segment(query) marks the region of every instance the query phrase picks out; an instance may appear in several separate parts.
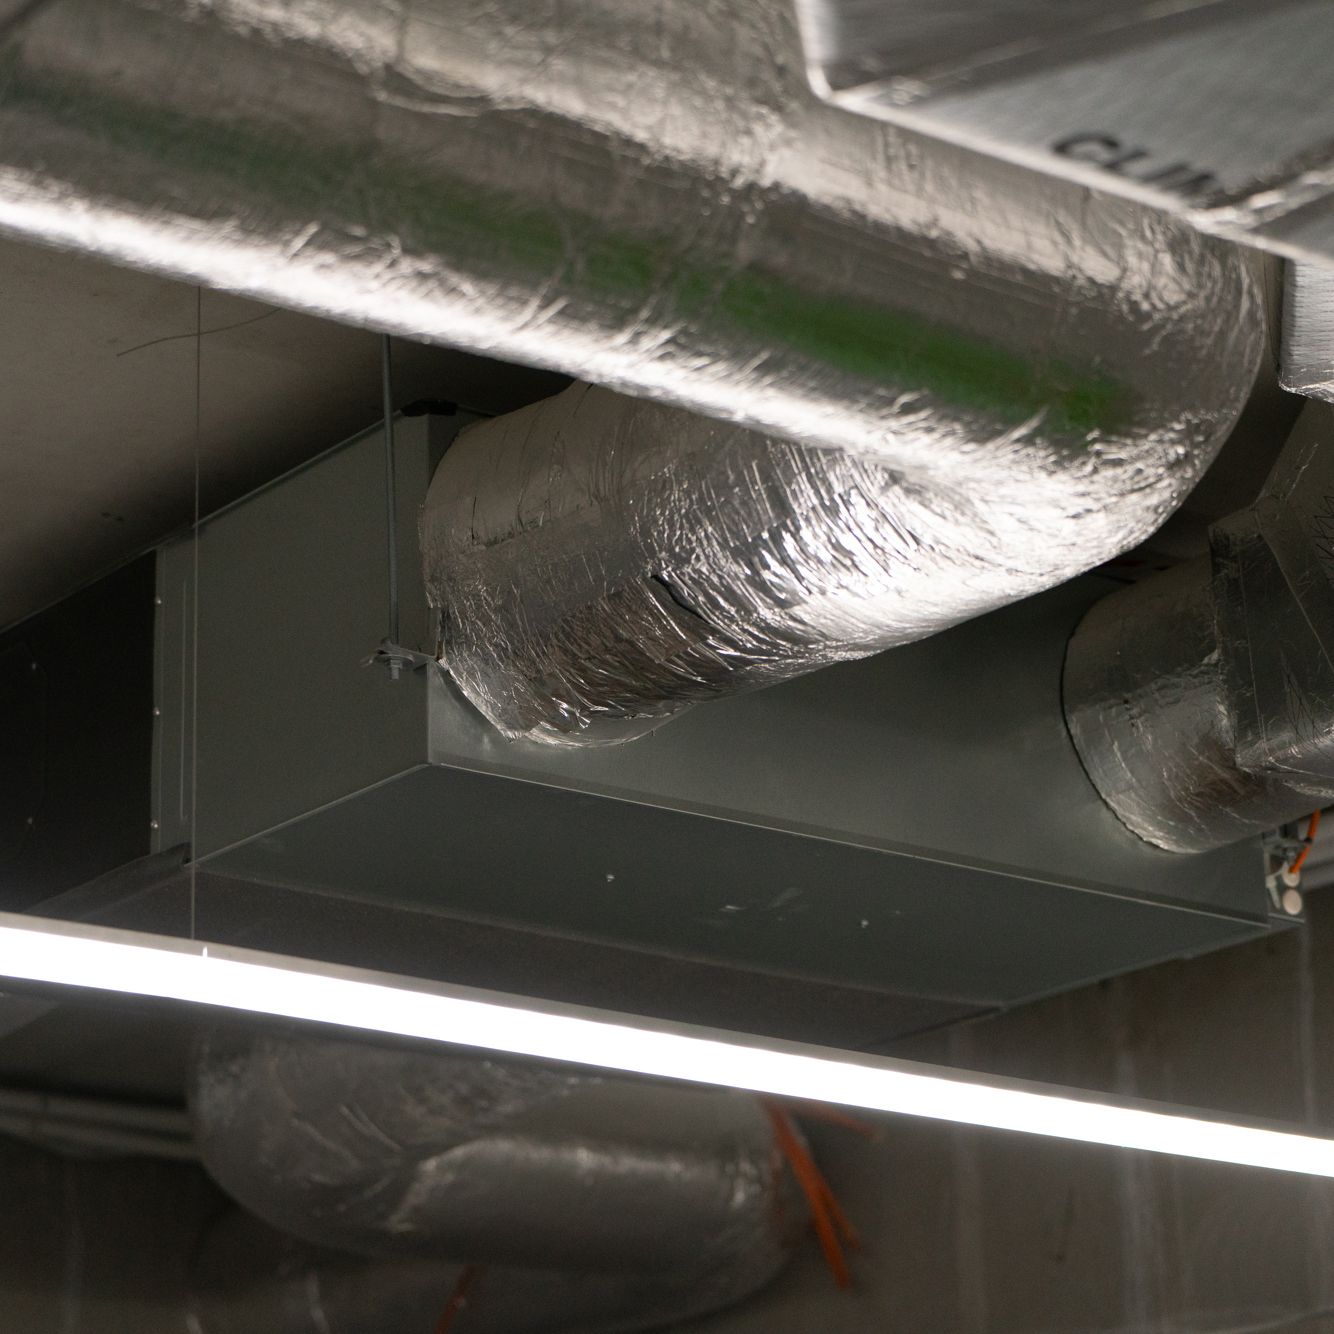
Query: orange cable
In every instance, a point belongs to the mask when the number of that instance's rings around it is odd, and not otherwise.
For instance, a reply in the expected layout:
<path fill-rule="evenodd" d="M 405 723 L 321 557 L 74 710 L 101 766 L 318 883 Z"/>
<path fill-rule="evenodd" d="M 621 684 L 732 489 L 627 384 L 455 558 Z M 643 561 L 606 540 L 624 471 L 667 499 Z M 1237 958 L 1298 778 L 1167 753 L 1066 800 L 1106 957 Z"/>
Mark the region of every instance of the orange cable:
<path fill-rule="evenodd" d="M 844 1290 L 852 1286 L 851 1274 L 839 1240 L 837 1224 L 829 1206 L 832 1192 L 809 1154 L 803 1146 L 792 1122 L 785 1110 L 774 1102 L 766 1100 L 765 1107 L 773 1126 L 777 1143 L 787 1160 L 806 1198 L 813 1222 L 825 1259 L 838 1286 Z M 837 1215 L 845 1225 L 847 1221 L 841 1208 L 836 1205 Z"/>
<path fill-rule="evenodd" d="M 1304 840 L 1304 846 L 1289 868 L 1292 873 L 1300 871 L 1310 854 L 1314 840 L 1320 824 L 1321 810 L 1316 810 L 1311 814 Z"/>
<path fill-rule="evenodd" d="M 812 1165 L 818 1176 L 823 1200 L 830 1216 L 842 1235 L 845 1243 L 850 1249 L 860 1251 L 862 1247 L 861 1237 L 829 1185 L 827 1180 L 812 1159 Z"/>
<path fill-rule="evenodd" d="M 483 1265 L 468 1264 L 463 1267 L 437 1326 L 434 1334 L 448 1334 L 453 1328 L 459 1313 L 468 1306 L 470 1294 L 475 1287 L 483 1272 Z"/>
<path fill-rule="evenodd" d="M 869 1140 L 880 1140 L 883 1133 L 881 1127 L 828 1104 L 802 1099 L 791 1099 L 790 1104 L 803 1118 L 827 1123 L 853 1132 Z"/>

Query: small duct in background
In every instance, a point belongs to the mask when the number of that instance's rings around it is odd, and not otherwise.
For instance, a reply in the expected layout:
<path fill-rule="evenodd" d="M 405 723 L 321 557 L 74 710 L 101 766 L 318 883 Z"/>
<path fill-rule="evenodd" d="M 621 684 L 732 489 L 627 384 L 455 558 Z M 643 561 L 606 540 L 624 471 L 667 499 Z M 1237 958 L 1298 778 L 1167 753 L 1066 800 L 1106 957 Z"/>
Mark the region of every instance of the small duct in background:
<path fill-rule="evenodd" d="M 479 1268 L 415 1256 L 367 1258 L 312 1245 L 283 1234 L 242 1211 L 230 1211 L 203 1236 L 191 1277 L 187 1306 L 192 1334 L 431 1334 L 439 1328 L 463 1273 L 469 1273 L 465 1302 L 443 1326 L 451 1334 L 627 1334 L 676 1326 L 721 1308 L 717 1290 L 696 1288 L 686 1273 L 594 1272 L 492 1265 Z"/>
<path fill-rule="evenodd" d="M 1313 403 L 1304 412 L 1255 505 L 1213 526 L 1210 555 L 1114 593 L 1091 608 L 1071 639 L 1064 680 L 1065 709 L 1070 732 L 1089 776 L 1110 807 L 1131 830 L 1164 849 L 1179 852 L 1207 851 L 1297 820 L 1334 801 L 1334 409 Z"/>
<path fill-rule="evenodd" d="M 571 1073 L 542 1065 L 382 1047 L 301 1033 L 213 1031 L 200 1046 L 190 1106 L 202 1162 L 217 1182 L 245 1208 L 290 1239 L 293 1260 L 265 1241 L 274 1263 L 270 1293 L 246 1297 L 282 1310 L 316 1288 L 348 1314 L 326 1327 L 338 1333 L 386 1328 L 364 1322 L 384 1308 L 363 1296 L 398 1272 L 433 1276 L 437 1316 L 449 1294 L 449 1263 L 486 1265 L 491 1315 L 467 1330 L 625 1330 L 655 1327 L 729 1305 L 768 1284 L 786 1264 L 806 1223 L 765 1108 L 754 1095 Z M 246 1325 L 231 1295 L 200 1325 L 207 1333 L 270 1327 Z M 570 1323 L 522 1323 L 542 1309 L 574 1312 Z M 386 1261 L 382 1270 L 369 1271 L 357 1256 Z M 298 1322 L 275 1330 L 326 1329 Z"/>

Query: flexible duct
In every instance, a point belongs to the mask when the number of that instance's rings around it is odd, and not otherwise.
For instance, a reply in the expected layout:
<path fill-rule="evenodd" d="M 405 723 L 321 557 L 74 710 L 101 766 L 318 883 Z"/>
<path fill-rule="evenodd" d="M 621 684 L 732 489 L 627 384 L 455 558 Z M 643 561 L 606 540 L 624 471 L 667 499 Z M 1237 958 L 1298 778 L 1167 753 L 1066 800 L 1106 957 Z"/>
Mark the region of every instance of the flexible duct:
<path fill-rule="evenodd" d="M 615 0 L 210 0 L 0 0 L 0 229 L 333 317 L 548 367 L 786 437 L 876 454 L 916 474 L 984 450 L 1027 467 L 1082 465 L 1108 479 L 1084 498 L 1093 507 L 1142 489 L 1144 511 L 1115 534 L 1120 544 L 1178 497 L 1227 426 L 1249 379 L 1255 350 L 1255 300 L 1236 254 L 1151 211 L 948 146 L 828 108 L 811 95 L 788 0 L 673 0 L 644 7 Z"/>
<path fill-rule="evenodd" d="M 925 413 L 919 430 L 936 436 L 933 468 L 909 475 L 882 459 L 790 443 L 663 405 L 577 384 L 554 398 L 463 432 L 436 471 L 422 518 L 427 587 L 442 616 L 443 660 L 469 699 L 506 734 L 557 743 L 615 742 L 642 733 L 694 701 L 777 682 L 821 666 L 909 642 L 1072 576 L 1153 530 L 1200 459 L 1180 446 L 1175 473 L 1156 444 L 1124 442 L 1104 457 L 1098 444 L 1060 461 L 1031 430 L 964 442 Z"/>
<path fill-rule="evenodd" d="M 427 1334 L 436 1328 L 449 1296 L 464 1271 L 461 1266 L 421 1257 L 393 1256 L 373 1260 L 308 1245 L 276 1231 L 238 1210 L 226 1214 L 201 1240 L 187 1299 L 191 1334 Z M 457 1321 L 458 1334 L 624 1334 L 679 1325 L 751 1294 L 739 1272 L 732 1291 L 698 1286 L 691 1271 L 601 1273 L 490 1266 L 474 1270 L 466 1304 Z"/>
<path fill-rule="evenodd" d="M 433 1334 L 462 1269 L 442 1258 L 394 1255 L 369 1258 L 310 1245 L 273 1229 L 225 1198 L 198 1166 L 133 1157 L 88 1159 L 58 1156 L 0 1136 L 0 1173 L 5 1185 L 5 1244 L 0 1247 L 0 1327 L 8 1334 L 129 1334 Z M 690 1267 L 643 1273 L 516 1268 L 492 1265 L 478 1273 L 454 1327 L 456 1334 L 621 1334 L 679 1324 L 748 1296 L 758 1276 L 741 1265 L 730 1270 L 731 1283 L 698 1286 Z"/>
<path fill-rule="evenodd" d="M 750 536 L 764 513 L 819 559 L 837 556 L 836 593 L 817 589 L 800 550 L 760 579 L 757 642 L 743 619 L 691 630 L 701 652 L 649 680 L 629 679 L 605 646 L 669 621 L 640 655 L 673 655 L 683 618 L 707 610 L 640 586 L 660 571 L 620 567 L 628 543 L 595 520 L 611 550 L 582 552 L 577 531 L 560 553 L 563 569 L 590 565 L 552 638 L 559 671 L 545 700 L 547 649 L 506 630 L 536 614 L 505 581 L 528 547 L 547 486 L 567 513 L 579 503 L 567 483 L 504 461 L 499 479 L 467 473 L 496 536 L 495 562 L 475 561 L 484 590 L 440 569 L 463 684 L 507 731 L 573 741 L 630 735 L 692 699 L 899 643 L 1067 578 L 1132 546 L 1160 524 L 1206 467 L 1248 393 L 1260 344 L 1256 291 L 1242 256 L 1151 210 L 835 110 L 811 96 L 788 0 L 560 3 L 556 0 L 221 0 L 183 5 L 171 0 L 11 0 L 0 33 L 0 229 L 343 319 L 570 372 L 601 385 L 701 412 L 802 446 L 780 458 L 763 443 L 680 416 L 629 415 L 612 432 L 629 449 L 642 426 L 662 462 L 669 434 L 699 461 L 656 486 L 684 507 L 667 559 L 675 570 L 701 557 L 696 532 L 716 494 L 745 470 L 782 465 L 799 494 L 745 478 L 733 565 L 767 560 L 772 552 Z M 495 632 L 493 682 L 468 657 L 482 634 Z M 642 502 L 632 487 L 609 506 L 635 522 Z M 600 466 L 610 446 L 587 441 L 571 458 Z M 845 451 L 860 461 L 821 464 L 815 446 Z M 769 614 L 790 593 L 799 606 L 788 623 Z M 704 439 L 738 458 L 706 466 Z M 867 590 L 850 593 L 851 565 L 865 566 Z M 466 622 L 497 598 L 494 624 Z M 616 619 L 626 576 L 631 619 Z M 790 662 L 765 661 L 770 637 Z"/>
<path fill-rule="evenodd" d="M 1307 407 L 1255 505 L 1213 527 L 1210 555 L 1118 591 L 1095 605 L 1077 628 L 1068 651 L 1064 685 L 1066 720 L 1087 773 L 1120 820 L 1143 838 L 1173 852 L 1205 851 L 1276 827 L 1334 802 L 1334 412 L 1320 404 Z"/>
<path fill-rule="evenodd" d="M 829 108 L 811 96 L 788 0 L 560 3 L 556 0 L 226 0 L 184 5 L 171 0 L 12 0 L 0 32 L 0 229 L 320 313 L 544 366 L 801 444 L 779 462 L 809 495 L 766 494 L 761 505 L 815 555 L 868 566 L 866 593 L 814 589 L 797 551 L 758 593 L 762 618 L 795 581 L 794 598 L 839 602 L 842 612 L 765 624 L 754 647 L 741 620 L 704 631 L 703 659 L 646 683 L 600 657 L 608 640 L 643 630 L 603 610 L 623 588 L 592 567 L 558 640 L 587 640 L 588 653 L 542 697 L 543 649 L 502 633 L 523 608 L 502 581 L 532 543 L 499 541 L 496 683 L 485 691 L 455 642 L 462 680 L 508 730 L 554 739 L 634 732 L 678 706 L 662 690 L 710 694 L 907 640 L 1088 569 L 1153 532 L 1207 466 L 1249 390 L 1259 346 L 1259 303 L 1242 257 L 1161 214 Z M 661 486 L 684 508 L 669 560 L 676 569 L 700 558 L 693 536 L 719 485 L 771 462 L 762 442 L 648 410 L 617 435 L 629 448 L 679 435 L 688 454 L 725 445 L 740 459 Z M 549 480 L 507 463 L 479 500 L 534 521 Z M 480 640 L 483 627 L 464 625 L 488 596 L 442 570 L 459 634 Z M 646 614 L 673 623 L 642 654 L 669 653 L 692 604 L 672 610 L 667 586 Z M 759 516 L 739 516 L 736 563 L 769 558 L 763 541 L 746 550 Z M 831 462 L 828 479 L 811 447 L 831 447 L 872 463 Z M 755 668 L 769 631 L 792 663 Z M 840 511 L 821 523 L 823 532 L 794 534 L 808 511 Z M 537 694 L 536 707 L 502 708 L 511 692 Z M 625 514 L 641 504 L 633 491 L 611 502 Z M 627 550 L 612 534 L 608 575 Z M 577 533 L 562 567 L 580 566 Z M 586 463 L 607 462 L 588 441 Z"/>
<path fill-rule="evenodd" d="M 595 1307 L 612 1328 L 627 1328 L 626 1293 L 644 1299 L 640 1315 L 669 1308 L 673 1318 L 727 1304 L 768 1283 L 789 1257 L 799 1219 L 764 1110 L 752 1096 L 589 1077 L 540 1066 L 383 1048 L 303 1034 L 216 1032 L 201 1046 L 190 1106 L 203 1163 L 228 1193 L 269 1224 L 311 1245 L 367 1256 L 427 1259 L 438 1274 L 449 1259 L 515 1270 L 513 1304 L 530 1312 L 544 1293 L 564 1292 L 586 1314 Z M 511 1328 L 502 1318 L 510 1304 L 497 1300 L 497 1328 Z M 352 1262 L 330 1269 L 329 1282 Z"/>

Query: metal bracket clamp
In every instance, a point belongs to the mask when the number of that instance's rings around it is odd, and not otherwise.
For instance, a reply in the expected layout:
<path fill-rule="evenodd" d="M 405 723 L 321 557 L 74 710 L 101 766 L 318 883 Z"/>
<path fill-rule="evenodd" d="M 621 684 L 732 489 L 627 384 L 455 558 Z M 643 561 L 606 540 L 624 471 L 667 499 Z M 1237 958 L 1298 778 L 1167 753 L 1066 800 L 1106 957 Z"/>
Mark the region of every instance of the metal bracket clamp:
<path fill-rule="evenodd" d="M 1305 841 L 1297 834 L 1291 825 L 1264 834 L 1262 841 L 1265 869 L 1265 884 L 1274 910 L 1288 916 L 1299 916 L 1305 908 L 1300 889 L 1301 873 L 1294 865 L 1305 846 Z"/>
<path fill-rule="evenodd" d="M 362 666 L 382 665 L 388 668 L 390 679 L 395 681 L 399 680 L 404 671 L 415 671 L 434 666 L 443 673 L 443 668 L 436 658 L 429 654 L 397 645 L 386 637 L 375 651 L 362 660 Z"/>

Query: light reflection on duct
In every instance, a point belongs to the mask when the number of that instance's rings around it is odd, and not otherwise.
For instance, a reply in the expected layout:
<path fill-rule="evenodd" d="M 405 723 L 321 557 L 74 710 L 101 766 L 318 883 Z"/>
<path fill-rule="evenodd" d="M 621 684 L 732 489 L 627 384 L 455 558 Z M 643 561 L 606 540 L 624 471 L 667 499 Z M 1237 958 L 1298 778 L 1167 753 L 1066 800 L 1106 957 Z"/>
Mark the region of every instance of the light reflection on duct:
<path fill-rule="evenodd" d="M 791 439 L 874 455 L 928 485 L 936 470 L 973 496 L 1003 472 L 1091 474 L 1083 509 L 1123 508 L 1123 523 L 1102 534 L 1102 555 L 1150 527 L 1197 477 L 1246 393 L 1257 349 L 1255 297 L 1238 254 L 1151 210 L 841 112 L 816 100 L 805 83 L 800 40 L 788 0 L 561 3 L 557 0 L 228 0 L 187 6 L 164 0 L 45 0 L 0 29 L 0 230 L 336 318 L 551 368 Z"/>
<path fill-rule="evenodd" d="M 1206 851 L 1297 819 L 1334 801 L 1334 410 L 1308 405 L 1255 505 L 1213 527 L 1210 555 L 1113 594 L 1093 607 L 1072 636 L 1065 674 L 1065 709 L 1072 737 L 1093 783 L 1123 822 L 1141 837 L 1170 851 Z"/>
<path fill-rule="evenodd" d="M 370 1259 L 297 1241 L 236 1210 L 224 1215 L 201 1239 L 186 1298 L 191 1334 L 425 1334 L 437 1327 L 447 1296 L 464 1267 L 424 1257 L 396 1255 Z M 718 1309 L 717 1290 L 699 1290 L 689 1273 L 602 1273 L 489 1265 L 480 1272 L 469 1302 L 457 1323 L 458 1334 L 619 1334 L 677 1326 Z M 750 1295 L 738 1286 L 734 1299 Z"/>
<path fill-rule="evenodd" d="M 443 571 L 460 680 L 506 730 L 555 741 L 631 735 L 688 701 L 896 644 L 1063 580 L 1138 543 L 1183 499 L 1225 437 L 1250 387 L 1261 341 L 1258 302 L 1246 259 L 1162 214 L 836 110 L 811 95 L 788 0 L 559 3 L 555 0 L 225 0 L 202 6 L 155 0 L 46 0 L 0 30 L 0 229 L 344 320 L 569 372 L 588 381 L 800 443 L 789 450 L 672 415 L 629 414 L 612 435 L 669 468 L 651 479 L 591 437 L 567 452 L 591 489 L 581 505 L 602 546 L 587 549 L 573 519 L 557 556 L 575 586 L 518 588 L 512 572 L 541 546 L 529 532 L 544 505 L 579 506 L 576 481 L 527 473 L 519 451 L 495 478 L 472 475 L 494 552 Z M 674 533 L 654 532 L 647 552 L 614 524 L 657 523 L 644 509 L 663 497 L 682 508 Z M 706 584 L 701 553 L 721 547 L 738 589 L 676 590 L 672 578 Z M 759 615 L 697 625 L 713 611 L 753 598 Z M 716 501 L 732 526 L 711 543 L 700 537 Z M 549 621 L 547 643 L 524 641 L 516 622 Z M 620 647 L 654 661 L 648 673 L 624 672 Z M 833 559 L 833 591 L 816 585 L 817 562 Z M 452 561 L 472 539 L 451 520 Z M 492 664 L 472 650 L 484 633 L 495 635 Z M 557 626 L 540 599 L 559 598 L 568 616 Z M 768 544 L 758 528 L 769 514 L 779 535 Z M 534 458 L 557 458 L 538 437 Z"/>
<path fill-rule="evenodd" d="M 469 699 L 508 736 L 565 744 L 613 743 L 641 734 L 695 701 L 775 683 L 819 667 L 910 642 L 1074 576 L 1147 536 L 1178 501 L 1240 399 L 1237 384 L 1212 383 L 1221 416 L 1152 424 L 1153 407 L 1114 445 L 1093 431 L 1079 450 L 1058 446 L 1042 413 L 1007 431 L 981 425 L 967 438 L 924 406 L 903 429 L 932 450 L 932 465 L 908 472 L 881 458 L 795 444 L 662 405 L 579 384 L 542 403 L 463 431 L 436 471 L 424 510 L 422 535 L 428 592 L 442 612 L 442 660 Z"/>
<path fill-rule="evenodd" d="M 314 1034 L 221 1029 L 210 1033 L 199 1050 L 190 1107 L 202 1162 L 223 1188 L 265 1222 L 306 1244 L 263 1245 L 290 1290 L 289 1299 L 256 1295 L 261 1304 L 304 1306 L 301 1293 L 312 1283 L 343 1316 L 332 1328 L 363 1329 L 346 1275 L 369 1272 L 346 1256 L 384 1257 L 404 1272 L 407 1299 L 421 1301 L 420 1259 L 431 1263 L 438 1311 L 446 1293 L 445 1261 L 486 1264 L 490 1293 L 478 1329 L 519 1329 L 550 1301 L 550 1329 L 638 1329 L 687 1318 L 731 1303 L 767 1284 L 787 1262 L 802 1221 L 765 1112 L 753 1095 L 619 1079 L 457 1053 L 387 1048 Z M 228 1292 L 201 1322 L 203 1330 L 232 1330 L 248 1308 Z M 371 1278 L 381 1287 L 389 1271 Z"/>

